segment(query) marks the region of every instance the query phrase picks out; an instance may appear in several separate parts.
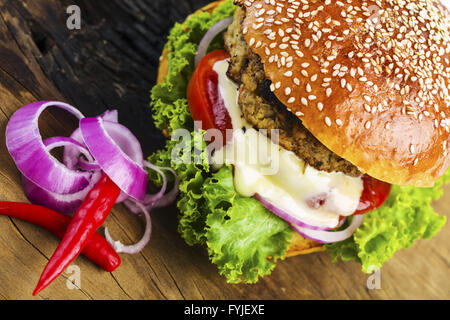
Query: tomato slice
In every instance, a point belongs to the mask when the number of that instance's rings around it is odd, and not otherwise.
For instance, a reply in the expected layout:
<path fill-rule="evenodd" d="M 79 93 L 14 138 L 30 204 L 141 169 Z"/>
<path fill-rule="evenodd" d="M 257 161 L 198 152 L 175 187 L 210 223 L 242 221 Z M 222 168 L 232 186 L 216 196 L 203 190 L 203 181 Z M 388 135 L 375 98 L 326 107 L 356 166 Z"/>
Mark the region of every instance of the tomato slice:
<path fill-rule="evenodd" d="M 227 129 L 232 129 L 232 122 L 225 105 L 223 98 L 221 97 L 218 85 L 218 75 L 213 68 L 216 62 L 230 58 L 229 54 L 224 50 L 217 50 L 210 53 L 203 58 L 196 69 L 189 83 L 187 97 L 190 111 L 195 121 L 202 121 L 202 130 L 217 129 L 221 131 L 225 142 Z"/>
<path fill-rule="evenodd" d="M 391 184 L 381 181 L 367 175 L 362 176 L 364 187 L 357 210 L 355 211 L 354 215 L 363 214 L 372 211 L 381 206 L 385 202 L 389 195 L 391 188 Z"/>

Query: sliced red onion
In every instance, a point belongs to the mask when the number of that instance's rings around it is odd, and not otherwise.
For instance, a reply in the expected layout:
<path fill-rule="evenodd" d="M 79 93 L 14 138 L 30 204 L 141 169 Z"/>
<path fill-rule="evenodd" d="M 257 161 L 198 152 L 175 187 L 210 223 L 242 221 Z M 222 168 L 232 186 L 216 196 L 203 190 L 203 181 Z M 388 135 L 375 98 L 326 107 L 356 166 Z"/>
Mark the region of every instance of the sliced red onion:
<path fill-rule="evenodd" d="M 139 141 L 138 140 L 129 129 L 118 123 L 118 114 L 117 110 L 109 110 L 104 113 L 99 117 L 104 120 L 103 124 L 107 132 L 124 153 L 137 163 L 142 167 L 144 163 L 144 159 L 142 149 Z M 79 142 L 84 145 L 84 141 L 80 127 L 71 135 L 71 138 Z M 70 149 L 66 148 L 65 153 L 66 156 L 70 157 L 74 155 Z"/>
<path fill-rule="evenodd" d="M 73 214 L 79 207 L 88 193 L 101 178 L 101 171 L 96 171 L 92 176 L 88 185 L 77 193 L 65 194 L 63 195 L 47 191 L 41 188 L 22 175 L 22 182 L 25 194 L 31 203 L 43 206 L 64 214 Z"/>
<path fill-rule="evenodd" d="M 82 170 L 85 171 L 96 171 L 101 170 L 101 169 L 98 163 L 94 162 L 89 162 L 81 158 L 79 160 L 78 158 L 77 168 Z"/>
<path fill-rule="evenodd" d="M 117 123 L 105 121 L 98 116 L 97 118 L 85 118 L 80 120 L 80 129 L 85 144 L 102 169 L 120 189 L 130 197 L 142 202 L 145 198 L 148 174 L 143 168 L 141 164 L 130 158 L 127 154 L 127 150 L 122 150 L 117 142 L 113 138 L 113 133 L 106 129 L 110 125 L 117 127 Z M 129 132 L 127 128 L 120 125 L 122 131 Z M 125 146 L 130 149 L 130 142 Z M 134 137 L 130 132 L 130 136 Z"/>
<path fill-rule="evenodd" d="M 44 206 L 64 214 L 73 214 L 81 204 L 87 194 L 101 178 L 101 172 L 97 171 L 97 172 L 92 173 L 88 186 L 77 192 L 68 194 L 60 194 L 48 191 L 42 188 L 28 179 L 24 176 L 22 176 L 22 182 L 25 194 L 31 203 Z M 76 141 L 65 137 L 52 137 L 44 141 L 47 151 L 49 152 L 55 148 L 60 147 L 71 146 L 79 150 L 79 152 L 86 156 L 88 160 L 93 161 L 92 157 L 87 149 Z"/>
<path fill-rule="evenodd" d="M 146 168 L 150 169 L 155 171 L 161 175 L 163 180 L 163 184 L 162 187 L 158 193 L 154 194 L 147 194 L 144 201 L 143 202 L 144 205 L 147 205 L 151 203 L 154 203 L 160 200 L 163 196 L 164 195 L 167 188 L 167 178 L 164 172 L 157 166 L 152 164 L 145 160 L 144 164 Z"/>
<path fill-rule="evenodd" d="M 106 131 L 122 151 L 133 161 L 141 167 L 144 167 L 144 158 L 143 153 L 140 142 L 138 140 L 133 134 L 133 133 L 124 126 L 118 123 L 105 121 L 103 123 Z M 118 198 L 116 203 L 121 203 L 130 196 L 126 192 L 122 192 Z M 145 185 L 148 182 L 146 177 Z M 147 172 L 144 173 L 147 175 Z"/>
<path fill-rule="evenodd" d="M 79 169 L 87 171 L 95 171 L 100 169 L 99 165 L 95 161 L 87 148 L 81 143 L 71 138 L 63 137 L 52 137 L 45 140 L 44 144 L 47 148 L 48 152 L 52 150 L 59 147 L 65 147 L 65 149 L 69 149 L 69 146 L 73 150 L 74 154 L 73 159 L 77 159 L 71 161 L 71 165 L 70 170 Z M 79 158 L 78 160 L 78 154 L 82 154 L 88 159 L 86 160 Z M 72 165 L 75 161 L 79 161 L 76 166 Z"/>
<path fill-rule="evenodd" d="M 313 241 L 321 243 L 330 243 L 339 242 L 347 239 L 351 237 L 357 229 L 362 223 L 365 215 L 354 215 L 350 224 L 347 228 L 341 231 L 327 231 L 313 230 L 293 225 L 294 230 L 304 237 Z"/>
<path fill-rule="evenodd" d="M 118 123 L 118 110 L 107 110 L 101 115 L 100 116 L 103 120 L 107 121 L 114 122 Z"/>
<path fill-rule="evenodd" d="M 82 113 L 70 105 L 60 102 L 43 101 L 30 104 L 23 107 L 13 114 L 6 128 L 6 145 L 11 156 L 20 172 L 29 180 L 48 191 L 61 194 L 67 194 L 78 192 L 88 186 L 90 181 L 90 173 L 80 171 L 72 170 L 61 163 L 49 153 L 44 144 L 41 137 L 38 125 L 39 117 L 44 110 L 49 107 L 58 107 L 67 111 L 80 119 L 84 118 Z"/>
<path fill-rule="evenodd" d="M 199 44 L 197 51 L 197 55 L 195 57 L 195 66 L 197 67 L 200 62 L 202 59 L 207 53 L 209 47 L 212 41 L 233 22 L 233 17 L 229 17 L 220 21 L 216 24 L 210 29 L 207 32 L 204 36 Z"/>
<path fill-rule="evenodd" d="M 107 132 L 120 148 L 127 155 L 134 161 L 141 166 L 143 166 L 144 159 L 142 149 L 140 144 L 136 137 L 125 127 L 117 123 L 117 111 L 113 110 L 114 111 L 105 112 L 101 117 L 105 120 L 110 119 L 115 121 L 104 121 L 104 125 Z M 70 168 L 76 167 L 85 170 L 95 170 L 95 164 L 86 164 L 83 160 L 78 158 L 78 151 L 72 147 L 67 147 L 64 151 L 64 164 Z M 72 133 L 71 138 L 83 144 L 84 146 L 84 141 L 81 132 L 80 127 Z M 118 198 L 116 203 L 120 203 L 129 197 L 126 193 L 122 192 Z"/>
<path fill-rule="evenodd" d="M 100 166 L 92 160 L 88 163 L 82 159 L 78 157 L 79 153 L 75 146 L 66 146 L 64 150 L 63 157 L 63 162 L 68 168 L 73 169 L 79 168 L 83 170 L 88 171 L 97 170 Z M 104 120 L 112 122 L 118 122 L 118 110 L 106 110 L 100 117 Z M 84 141 L 81 132 L 80 128 L 77 128 L 70 137 L 72 140 L 76 141 L 84 146 Z M 133 143 L 135 143 L 136 139 L 133 139 Z M 123 138 L 119 140 L 124 140 Z"/>
<path fill-rule="evenodd" d="M 134 203 L 144 214 L 146 222 L 146 226 L 145 231 L 143 236 L 139 242 L 133 245 L 124 245 L 119 241 L 114 241 L 109 233 L 108 229 L 105 227 L 105 237 L 106 239 L 116 251 L 117 253 L 136 254 L 142 251 L 149 242 L 151 237 L 152 229 L 151 219 L 150 214 L 144 206 L 144 205 L 136 201 Z"/>
<path fill-rule="evenodd" d="M 107 228 L 105 228 L 105 237 L 114 249 L 119 253 L 136 254 L 143 250 L 150 240 L 151 236 L 151 227 L 152 229 L 149 210 L 169 205 L 169 204 L 175 201 L 179 191 L 179 180 L 175 171 L 171 168 L 158 167 L 144 160 L 144 166 L 159 173 L 163 180 L 163 185 L 161 189 L 157 194 L 147 194 L 143 203 L 130 199 L 126 199 L 123 204 L 132 212 L 136 214 L 144 214 L 146 221 L 146 227 L 144 235 L 140 241 L 133 245 L 124 245 L 119 241 L 114 241 L 111 236 Z M 167 188 L 167 177 L 163 170 L 170 171 L 175 177 L 175 181 L 173 189 L 168 193 L 164 195 Z"/>
<path fill-rule="evenodd" d="M 291 214 L 277 207 L 269 201 L 260 196 L 260 195 L 257 194 L 253 197 L 257 200 L 265 207 L 270 211 L 272 212 L 290 224 L 293 225 L 312 230 L 320 230 L 324 231 L 328 230 L 332 230 L 333 228 L 317 226 L 312 225 L 304 222 L 299 219 Z"/>
<path fill-rule="evenodd" d="M 143 212 L 147 223 L 144 236 L 136 245 L 125 246 L 118 242 L 113 243 L 118 252 L 134 254 L 140 252 L 150 240 L 152 229 L 149 209 L 167 205 L 174 200 L 178 194 L 179 181 L 175 171 L 170 168 L 160 168 L 144 160 L 140 143 L 130 130 L 118 123 L 118 112 L 114 110 L 108 111 L 97 118 L 86 118 L 75 108 L 64 103 L 43 101 L 31 104 L 19 109 L 12 117 L 7 127 L 6 135 L 7 147 L 22 174 L 23 184 L 26 195 L 32 203 L 39 204 L 63 213 L 73 213 L 83 201 L 88 192 L 96 185 L 104 171 L 123 191 L 117 202 L 127 201 L 137 214 Z M 38 120 L 41 113 L 49 106 L 55 106 L 68 111 L 80 119 L 80 127 L 69 137 L 55 137 L 42 141 L 38 126 Z M 146 187 L 148 179 L 148 172 L 144 170 L 144 166 L 161 174 L 163 179 L 163 185 L 159 193 L 146 195 Z M 166 194 L 167 184 L 167 175 L 162 171 L 171 171 L 175 177 L 174 188 Z M 63 163 L 61 163 L 49 153 L 56 147 L 64 147 Z M 107 230 L 108 241 L 113 242 Z"/>
<path fill-rule="evenodd" d="M 158 167 L 146 161 L 145 164 L 146 167 L 156 171 L 162 176 L 163 181 L 163 185 L 161 189 L 157 194 L 151 195 L 147 195 L 142 205 L 148 210 L 160 208 L 168 206 L 173 203 L 176 199 L 179 193 L 179 179 L 176 173 L 172 168 L 162 167 Z M 135 214 L 141 214 L 142 212 L 141 207 L 136 205 L 135 202 L 128 199 L 124 201 L 124 205 L 132 212 Z M 167 179 L 166 174 L 162 171 L 170 171 L 174 175 L 175 179 L 174 185 L 172 189 L 166 194 L 164 194 L 167 188 Z"/>
<path fill-rule="evenodd" d="M 69 168 L 73 170 L 80 169 L 86 171 L 97 171 L 101 169 L 98 164 L 92 156 L 89 151 L 83 143 L 73 139 L 74 138 L 60 137 L 51 137 L 53 138 L 46 139 L 44 143 L 49 151 L 55 148 L 65 146 L 64 151 L 68 149 L 72 150 L 72 156 L 68 159 L 67 163 Z M 83 155 L 88 159 L 79 158 L 79 154 Z"/>
<path fill-rule="evenodd" d="M 173 169 L 169 168 L 162 168 L 163 170 L 167 170 L 171 172 L 175 177 L 174 185 L 173 188 L 158 201 L 152 205 L 152 209 L 155 209 L 169 206 L 170 205 L 175 202 L 177 197 L 179 193 L 179 179 L 176 173 Z"/>
<path fill-rule="evenodd" d="M 338 226 L 334 229 L 337 229 L 341 227 L 345 222 L 347 219 L 348 218 L 344 216 L 343 219 L 340 220 Z"/>

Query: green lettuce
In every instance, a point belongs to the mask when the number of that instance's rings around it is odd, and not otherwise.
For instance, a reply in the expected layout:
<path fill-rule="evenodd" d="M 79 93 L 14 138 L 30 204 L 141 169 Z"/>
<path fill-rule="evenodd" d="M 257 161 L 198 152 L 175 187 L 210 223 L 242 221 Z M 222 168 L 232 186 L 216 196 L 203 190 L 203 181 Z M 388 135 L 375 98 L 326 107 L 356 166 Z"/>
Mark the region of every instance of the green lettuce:
<path fill-rule="evenodd" d="M 177 206 L 180 212 L 178 230 L 188 245 L 205 245 L 211 261 L 216 264 L 219 271 L 230 283 L 246 282 L 253 283 L 261 276 L 269 275 L 278 259 L 284 259 L 293 233 L 288 224 L 270 212 L 254 199 L 240 196 L 234 188 L 232 169 L 226 166 L 215 172 L 211 171 L 202 132 L 194 131 L 193 121 L 189 111 L 186 95 L 188 82 L 194 70 L 194 59 L 199 41 L 209 28 L 219 21 L 232 15 L 235 9 L 232 0 L 223 2 L 212 14 L 204 13 L 190 16 L 183 25 L 176 23 L 168 38 L 166 49 L 168 50 L 169 72 L 164 82 L 156 85 L 151 92 L 151 103 L 154 121 L 157 127 L 171 134 L 178 129 L 187 129 L 190 133 L 191 139 L 187 142 L 169 140 L 165 149 L 158 151 L 149 157 L 149 161 L 163 167 L 170 166 L 176 171 L 180 181 L 180 194 Z M 410 247 L 417 239 L 428 239 L 435 235 L 446 222 L 446 218 L 438 215 L 431 206 L 431 202 L 442 196 L 442 184 L 450 181 L 450 171 L 431 188 L 421 188 L 393 186 L 391 193 L 385 204 L 378 209 L 367 214 L 362 225 L 349 240 L 324 246 L 334 261 L 340 258 L 344 261 L 353 260 L 361 263 L 363 271 L 369 273 L 378 268 L 399 250 Z M 161 186 L 162 180 L 156 173 L 150 173 L 150 181 Z M 212 45 L 211 50 L 223 46 L 220 37 Z"/>
<path fill-rule="evenodd" d="M 253 198 L 242 197 L 234 189 L 232 167 L 225 167 L 208 179 L 203 188 L 205 203 L 204 209 L 208 213 L 206 221 L 206 242 L 211 261 L 218 266 L 220 274 L 226 276 L 228 282 L 235 283 L 241 282 L 254 283 L 258 281 L 258 277 L 270 274 L 274 267 L 277 260 L 285 258 L 285 254 L 289 246 L 293 233 L 288 224 L 269 211 Z"/>
<path fill-rule="evenodd" d="M 176 171 L 180 181 L 180 195 L 177 205 L 180 212 L 178 230 L 188 245 L 202 244 L 206 245 L 211 261 L 217 265 L 220 274 L 224 275 L 229 283 L 238 283 L 242 281 L 249 283 L 255 283 L 260 276 L 269 275 L 278 259 L 284 259 L 293 233 L 292 229 L 282 220 L 262 206 L 257 200 L 240 196 L 234 188 L 232 168 L 228 166 L 222 168 L 216 172 L 210 172 L 208 157 L 205 143 L 201 132 L 193 131 L 190 141 L 168 141 L 166 148 L 150 156 L 149 161 L 160 166 L 170 166 Z M 157 185 L 161 184 L 160 177 L 152 173 L 150 180 Z"/>
<path fill-rule="evenodd" d="M 365 215 L 363 223 L 351 238 L 345 241 L 327 245 L 325 247 L 335 262 L 340 257 L 343 261 L 354 260 L 361 263 L 363 272 L 370 273 L 381 267 L 383 263 L 392 257 L 396 251 L 410 247 L 418 239 L 428 239 L 434 236 L 446 223 L 446 217 L 438 215 L 433 209 L 431 204 L 433 200 L 439 199 L 443 195 L 442 184 L 450 182 L 450 170 L 431 188 L 419 188 L 410 186 L 404 187 L 393 185 L 389 197 L 381 207 Z"/>

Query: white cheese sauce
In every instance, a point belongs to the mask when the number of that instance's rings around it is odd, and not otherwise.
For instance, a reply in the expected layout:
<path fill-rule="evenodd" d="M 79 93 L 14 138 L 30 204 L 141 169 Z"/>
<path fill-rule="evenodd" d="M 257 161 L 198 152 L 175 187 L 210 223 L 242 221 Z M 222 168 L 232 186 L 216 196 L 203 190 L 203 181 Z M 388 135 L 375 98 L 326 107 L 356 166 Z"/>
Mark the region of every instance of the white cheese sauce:
<path fill-rule="evenodd" d="M 226 75 L 229 63 L 227 59 L 216 63 L 213 68 L 219 74 L 219 90 L 233 124 L 233 139 L 223 148 L 215 152 L 212 160 L 216 168 L 224 164 L 230 164 L 234 166 L 234 182 L 237 192 L 244 196 L 251 197 L 257 194 L 281 209 L 308 224 L 316 226 L 333 228 L 338 225 L 340 216 L 352 215 L 358 206 L 363 187 L 362 179 L 348 176 L 342 173 L 319 171 L 307 164 L 292 152 L 281 148 L 264 134 L 254 129 L 243 117 L 242 112 L 238 104 L 238 88 Z"/>

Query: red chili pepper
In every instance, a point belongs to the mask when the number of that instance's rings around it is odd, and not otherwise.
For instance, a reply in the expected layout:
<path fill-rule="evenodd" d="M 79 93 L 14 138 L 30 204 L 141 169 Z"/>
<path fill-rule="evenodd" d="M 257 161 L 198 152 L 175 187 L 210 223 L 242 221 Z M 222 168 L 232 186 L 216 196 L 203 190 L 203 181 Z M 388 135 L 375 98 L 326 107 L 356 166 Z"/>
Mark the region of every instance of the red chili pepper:
<path fill-rule="evenodd" d="M 47 208 L 35 205 L 29 204 L 9 202 L 0 202 L 0 215 L 16 218 L 39 226 L 49 231 L 59 238 L 63 238 L 68 226 L 72 220 L 72 218 Z M 82 254 L 87 258 L 99 266 L 104 270 L 108 272 L 112 272 L 121 264 L 121 260 L 119 256 L 106 240 L 100 234 L 95 233 L 83 249 Z"/>
<path fill-rule="evenodd" d="M 121 191 L 108 176 L 104 174 L 100 180 L 88 194 L 80 207 L 75 214 L 64 236 L 55 252 L 48 263 L 41 276 L 37 286 L 32 295 L 36 295 L 44 289 L 66 269 L 75 259 L 78 256 L 99 227 L 103 224 L 114 205 Z"/>

